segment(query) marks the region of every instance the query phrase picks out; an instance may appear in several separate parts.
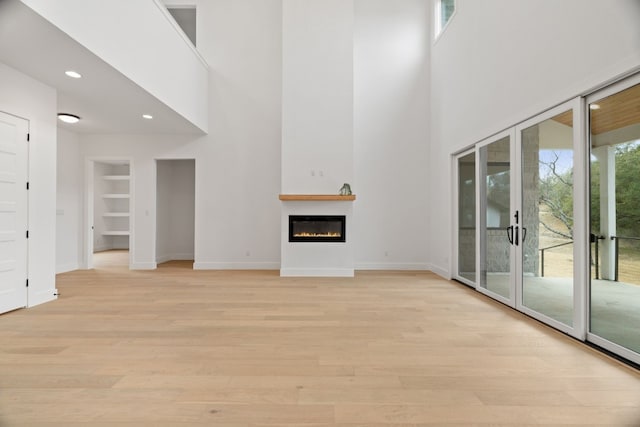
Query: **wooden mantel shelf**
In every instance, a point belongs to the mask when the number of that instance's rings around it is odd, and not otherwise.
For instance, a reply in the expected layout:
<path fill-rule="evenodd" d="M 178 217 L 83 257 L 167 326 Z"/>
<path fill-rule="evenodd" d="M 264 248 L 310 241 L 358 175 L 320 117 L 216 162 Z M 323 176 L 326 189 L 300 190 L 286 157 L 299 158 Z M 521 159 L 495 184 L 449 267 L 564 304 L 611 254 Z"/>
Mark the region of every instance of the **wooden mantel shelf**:
<path fill-rule="evenodd" d="M 356 195 L 330 195 L 312 194 L 280 194 L 278 198 L 282 201 L 353 201 L 356 199 Z"/>

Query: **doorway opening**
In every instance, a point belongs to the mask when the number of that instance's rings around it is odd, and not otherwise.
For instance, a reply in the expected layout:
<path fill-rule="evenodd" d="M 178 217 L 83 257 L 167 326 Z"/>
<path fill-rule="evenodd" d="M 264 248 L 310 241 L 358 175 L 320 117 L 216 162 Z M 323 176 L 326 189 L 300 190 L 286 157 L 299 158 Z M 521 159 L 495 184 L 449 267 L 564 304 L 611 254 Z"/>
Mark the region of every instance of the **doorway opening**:
<path fill-rule="evenodd" d="M 131 161 L 119 159 L 102 159 L 98 160 L 89 160 L 87 170 L 87 220 L 88 226 L 86 244 L 86 268 L 112 269 L 117 268 L 130 268 L 132 255 L 131 247 L 132 239 L 132 208 Z"/>
<path fill-rule="evenodd" d="M 156 262 L 159 267 L 165 266 L 189 268 L 193 268 L 195 240 L 195 159 L 172 159 L 170 160 L 156 160 L 157 177 L 156 182 Z"/>

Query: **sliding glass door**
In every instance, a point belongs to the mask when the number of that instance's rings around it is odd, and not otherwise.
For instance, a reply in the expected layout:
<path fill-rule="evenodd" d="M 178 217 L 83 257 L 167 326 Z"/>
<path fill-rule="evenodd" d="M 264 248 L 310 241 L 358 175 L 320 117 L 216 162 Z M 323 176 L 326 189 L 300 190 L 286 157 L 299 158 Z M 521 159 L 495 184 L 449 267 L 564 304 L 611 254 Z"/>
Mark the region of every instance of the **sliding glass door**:
<path fill-rule="evenodd" d="M 514 229 L 511 225 L 511 214 L 513 210 L 512 177 L 513 132 L 509 131 L 496 136 L 479 144 L 477 149 L 479 162 L 478 174 L 479 198 L 478 208 L 479 230 L 479 270 L 478 290 L 506 304 L 513 306 L 514 288 L 513 272 L 514 250 L 513 242 L 515 237 Z"/>
<path fill-rule="evenodd" d="M 475 287 L 476 279 L 476 169 L 476 156 L 475 149 L 457 156 L 455 165 L 457 173 L 457 210 L 456 208 L 457 220 L 456 239 L 457 251 L 455 274 L 456 279 L 470 286 Z"/>
<path fill-rule="evenodd" d="M 591 260 L 589 340 L 640 364 L 640 76 L 606 89 L 588 98 L 591 158 L 590 165 L 590 208 Z"/>
<path fill-rule="evenodd" d="M 587 220 L 583 208 L 578 209 L 574 202 L 580 190 L 574 187 L 576 155 L 575 146 L 579 145 L 579 130 L 576 119 L 581 105 L 580 100 L 574 100 L 517 126 L 516 131 L 517 138 L 518 182 L 516 214 L 520 223 L 520 240 L 517 246 L 518 268 L 516 283 L 518 309 L 563 331 L 575 335 L 583 334 L 583 327 L 579 331 L 573 330 L 574 323 L 585 323 L 576 318 L 574 307 L 578 302 L 576 296 L 585 292 L 576 291 L 575 276 L 578 270 L 574 261 L 580 249 L 574 242 L 585 232 L 575 228 Z"/>
<path fill-rule="evenodd" d="M 475 148 L 456 157 L 457 190 L 456 269 L 454 277 L 487 295 L 581 340 L 587 340 L 636 363 L 640 363 L 640 75 L 636 75 L 583 98 L 576 98 L 477 144 Z"/>
<path fill-rule="evenodd" d="M 576 99 L 477 144 L 475 153 L 466 153 L 457 158 L 457 171 L 458 177 L 457 278 L 466 283 L 474 283 L 477 290 L 495 299 L 576 337 L 585 337 L 584 310 L 576 309 L 580 299 L 585 295 L 584 282 L 581 290 L 575 281 L 582 265 L 575 262 L 576 258 L 587 259 L 575 242 L 585 241 L 586 211 L 574 202 L 586 203 L 586 189 L 581 196 L 573 183 L 575 178 L 586 176 L 585 167 L 575 169 L 576 158 L 585 157 L 585 149 L 578 149 L 581 138 L 579 120 L 582 103 L 580 99 Z M 469 213 L 471 203 L 475 208 L 475 217 Z M 470 269 L 471 259 L 476 262 L 475 270 Z M 475 257 L 468 251 L 475 245 Z M 473 168 L 476 174 L 475 180 L 470 177 Z M 469 187 L 475 183 L 475 194 Z"/>

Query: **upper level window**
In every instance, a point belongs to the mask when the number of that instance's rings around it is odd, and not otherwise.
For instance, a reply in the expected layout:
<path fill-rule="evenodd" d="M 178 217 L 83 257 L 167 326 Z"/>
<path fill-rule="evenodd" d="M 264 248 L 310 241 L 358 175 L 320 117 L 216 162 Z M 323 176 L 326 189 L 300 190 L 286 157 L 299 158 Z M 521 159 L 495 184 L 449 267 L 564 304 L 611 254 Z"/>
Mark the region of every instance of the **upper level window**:
<path fill-rule="evenodd" d="M 455 11 L 455 0 L 436 0 L 435 5 L 435 37 L 437 38 L 442 32 L 444 30 L 451 19 Z"/>
<path fill-rule="evenodd" d="M 196 47 L 196 6 L 174 6 L 166 5 L 167 9 L 174 19 L 184 32 L 193 44 Z"/>

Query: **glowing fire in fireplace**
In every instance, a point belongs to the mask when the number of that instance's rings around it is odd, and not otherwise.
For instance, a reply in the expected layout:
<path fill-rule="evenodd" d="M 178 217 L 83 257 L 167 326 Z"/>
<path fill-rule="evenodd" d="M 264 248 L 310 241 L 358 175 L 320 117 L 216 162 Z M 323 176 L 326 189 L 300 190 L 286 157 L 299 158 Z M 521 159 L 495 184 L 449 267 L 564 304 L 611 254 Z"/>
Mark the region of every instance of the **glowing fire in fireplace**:
<path fill-rule="evenodd" d="M 294 237 L 339 237 L 342 235 L 338 232 L 317 233 L 304 232 L 300 232 L 298 233 L 294 233 Z"/>

